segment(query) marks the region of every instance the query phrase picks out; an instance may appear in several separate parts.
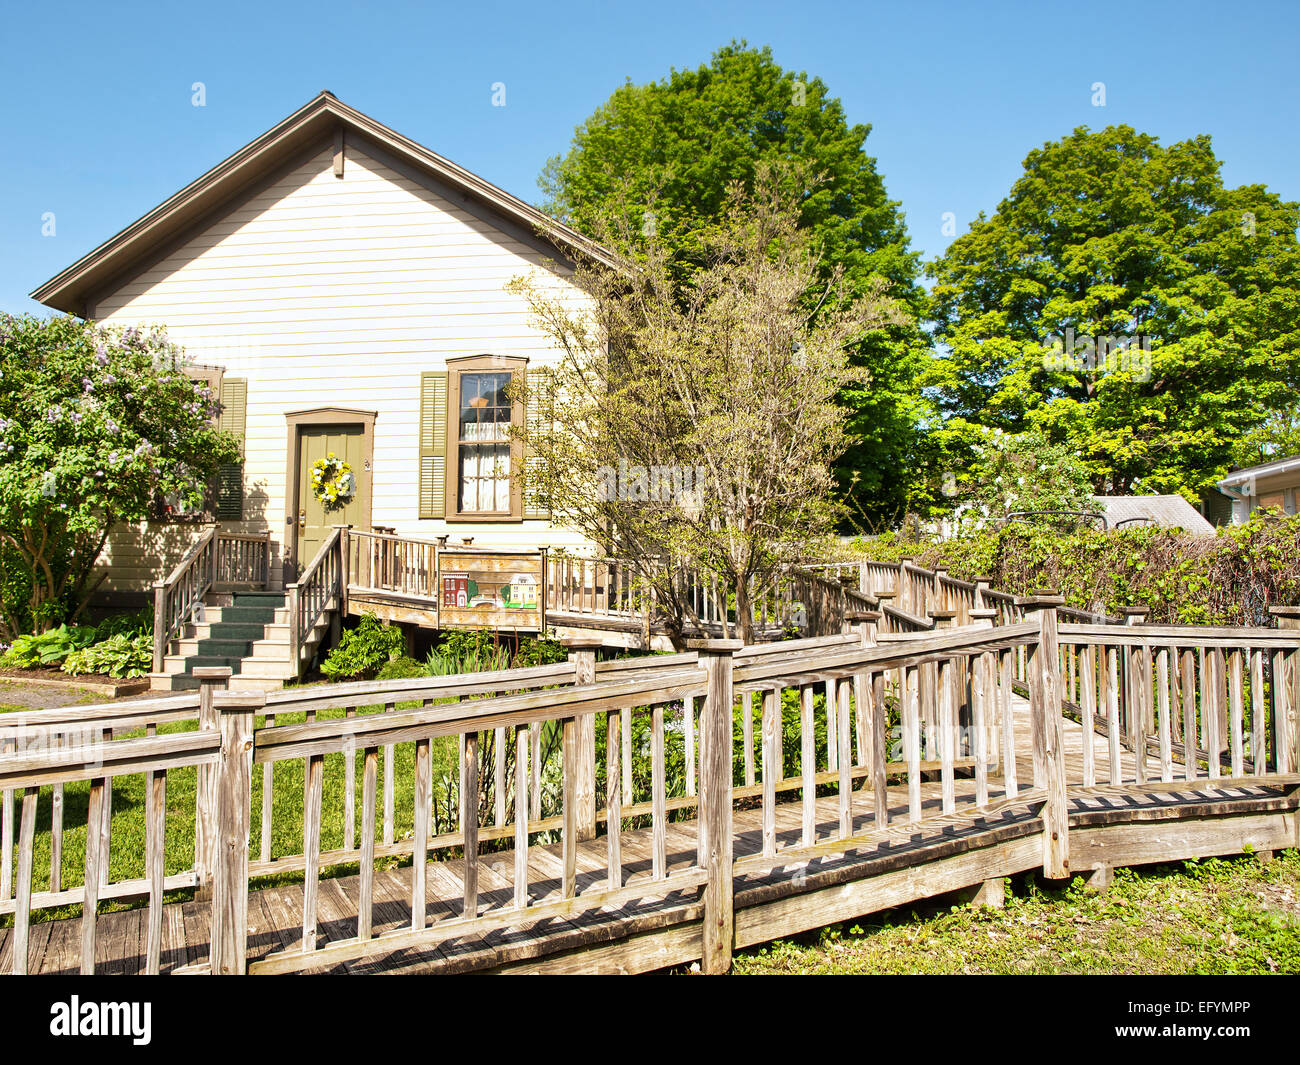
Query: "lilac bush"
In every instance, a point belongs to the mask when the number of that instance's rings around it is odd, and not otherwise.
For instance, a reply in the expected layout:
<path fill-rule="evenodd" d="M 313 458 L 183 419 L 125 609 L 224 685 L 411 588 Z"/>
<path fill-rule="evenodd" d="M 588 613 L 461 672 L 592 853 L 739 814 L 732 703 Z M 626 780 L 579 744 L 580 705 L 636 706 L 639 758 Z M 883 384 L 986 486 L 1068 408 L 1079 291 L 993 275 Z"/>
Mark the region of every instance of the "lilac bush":
<path fill-rule="evenodd" d="M 51 318 L 0 315 L 0 583 L 3 636 L 11 637 L 25 630 L 43 631 L 66 617 L 74 618 L 91 594 L 90 573 L 114 524 L 149 517 L 155 496 L 177 493 L 189 504 L 201 504 L 208 482 L 221 463 L 238 460 L 236 440 L 215 428 L 220 405 L 205 384 L 186 376 L 184 354 L 160 328 L 111 328 L 67 316 Z"/>

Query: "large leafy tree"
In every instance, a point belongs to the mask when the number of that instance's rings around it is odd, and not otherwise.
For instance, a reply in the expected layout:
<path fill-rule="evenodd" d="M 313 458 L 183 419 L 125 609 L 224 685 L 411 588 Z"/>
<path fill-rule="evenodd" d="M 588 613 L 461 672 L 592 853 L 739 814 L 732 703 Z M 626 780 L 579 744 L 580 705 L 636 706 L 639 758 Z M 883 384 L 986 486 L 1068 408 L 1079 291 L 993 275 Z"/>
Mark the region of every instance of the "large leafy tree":
<path fill-rule="evenodd" d="M 1028 154 L 1023 173 L 991 218 L 981 217 L 934 263 L 933 316 L 946 356 L 936 362 L 933 379 L 946 416 L 946 443 L 956 451 L 978 436 L 977 425 L 1016 433 L 1034 427 L 1080 454 L 1099 493 L 1180 492 L 1193 501 L 1229 467 L 1247 435 L 1293 401 L 1300 378 L 1300 208 L 1257 185 L 1226 188 L 1208 136 L 1162 147 L 1155 138 L 1121 125 L 1096 132 L 1083 128 Z M 1128 350 L 1104 356 L 1096 340 L 1089 350 L 1083 338 L 1141 338 Z"/>
<path fill-rule="evenodd" d="M 640 206 L 636 224 L 662 238 L 673 251 L 673 266 L 679 278 L 702 261 L 701 234 L 722 217 L 733 182 L 750 189 L 760 167 L 794 161 L 819 180 L 801 191 L 798 221 L 820 245 L 824 276 L 837 269 L 850 293 L 867 297 L 884 278 L 887 294 L 909 313 L 904 319 L 881 327 L 854 345 L 852 360 L 859 374 L 839 395 L 849 414 L 846 445 L 835 466 L 841 489 L 849 494 L 849 512 L 872 525 L 902 513 L 918 484 L 924 441 L 919 428 L 930 411 L 915 382 L 928 359 L 928 344 L 918 329 L 923 294 L 916 283 L 919 270 L 897 203 L 889 199 L 874 159 L 863 151 L 870 126 L 848 123 L 842 107 L 819 78 L 781 69 L 769 51 L 732 42 L 696 70 L 674 70 L 662 80 L 645 85 L 624 84 L 578 128 L 568 153 L 550 160 L 540 179 L 549 212 L 592 235 L 612 207 L 629 199 Z"/>
<path fill-rule="evenodd" d="M 186 376 L 183 353 L 160 330 L 110 329 L 68 316 L 49 319 L 0 315 L 0 569 L 4 584 L 3 623 L 10 637 L 30 626 L 41 632 L 65 616 L 75 617 L 93 590 L 89 578 L 114 523 L 148 518 L 159 495 L 177 495 L 193 506 L 202 501 L 207 484 L 221 463 L 237 460 L 237 442 L 214 427 L 219 406 L 205 385 Z"/>

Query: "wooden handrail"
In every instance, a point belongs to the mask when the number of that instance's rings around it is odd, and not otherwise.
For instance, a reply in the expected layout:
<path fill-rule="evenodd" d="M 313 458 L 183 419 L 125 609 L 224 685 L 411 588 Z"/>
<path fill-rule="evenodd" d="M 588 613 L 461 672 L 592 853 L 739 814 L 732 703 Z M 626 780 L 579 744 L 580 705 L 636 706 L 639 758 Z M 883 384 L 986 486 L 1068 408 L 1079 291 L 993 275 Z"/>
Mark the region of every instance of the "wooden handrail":
<path fill-rule="evenodd" d="M 746 858 L 745 871 L 850 853 L 891 826 L 988 812 L 1019 798 L 1041 837 L 1043 871 L 1058 878 L 1070 871 L 1071 798 L 1092 796 L 1102 784 L 1121 795 L 1144 795 L 1154 788 L 1294 783 L 1300 744 L 1293 730 L 1300 651 L 1300 613 L 1283 612 L 1276 628 L 1058 624 L 1059 597 L 1019 599 L 1024 619 L 995 626 L 988 611 L 961 627 L 954 610 L 940 612 L 931 631 L 884 631 L 885 616 L 862 615 L 849 633 L 741 648 L 733 641 L 704 641 L 682 654 L 598 666 L 593 648 L 572 648 L 568 663 L 465 675 L 331 685 L 272 694 L 221 692 L 229 670 L 210 670 L 200 692 L 124 704 L 30 712 L 0 732 L 0 789 L 22 790 L 22 828 L 1 857 L 5 866 L 31 849 L 38 803 L 49 785 L 91 781 L 86 890 L 31 891 L 31 865 L 19 863 L 19 893 L 0 893 L 0 912 L 15 913 L 14 968 L 24 967 L 31 910 L 82 902 L 92 919 L 83 925 L 83 969 L 94 971 L 94 905 L 99 899 L 149 896 L 147 968 L 157 972 L 163 892 L 193 885 L 212 906 L 211 972 L 286 971 L 348 961 L 600 908 L 636 910 L 642 901 L 680 890 L 705 913 L 704 968 L 726 968 L 736 870 L 728 847 L 731 811 L 738 801 L 762 811 L 761 851 Z M 514 841 L 514 903 L 483 905 L 471 861 L 452 915 L 428 922 L 425 868 L 432 852 L 451 850 L 471 855 L 486 841 Z M 248 877 L 302 872 L 303 940 L 248 964 Z M 146 877 L 108 884 L 105 869 L 114 776 L 146 775 Z M 168 770 L 198 769 L 194 868 L 164 878 L 161 860 Z M 328 945 L 317 945 L 318 882 L 330 864 L 359 864 L 355 936 L 332 925 Z M 375 935 L 373 927 L 376 862 L 410 855 L 411 924 Z M 530 849 L 543 831 L 561 843 L 558 892 L 529 893 Z M 619 829 L 631 818 L 647 818 L 650 870 L 629 884 Z M 325 758 L 355 752 L 363 763 L 364 787 L 324 788 Z M 305 802 L 275 809 L 274 764 L 298 762 Z M 249 854 L 253 774 L 262 766 L 262 851 Z M 276 814 L 302 820 L 301 852 L 274 854 L 270 841 L 287 837 Z M 343 838 L 322 849 L 323 802 L 343 805 Z M 399 839 L 391 808 L 394 793 L 414 803 L 414 831 Z M 577 874 L 603 827 L 608 875 Z M 667 849 L 670 814 L 694 809 L 673 831 L 696 833 L 693 847 Z M 459 812 L 434 806 L 434 764 L 448 774 L 442 794 L 463 799 Z M 801 816 L 802 833 L 778 832 L 778 797 Z M 597 722 L 603 723 L 606 790 L 596 793 Z M 199 729 L 157 735 L 159 724 L 189 713 Z M 306 585 L 328 587 L 332 562 L 307 568 Z M 791 707 L 797 707 L 799 751 L 784 748 Z M 414 767 L 402 769 L 389 752 L 414 743 Z M 58 739 L 26 745 L 23 729 L 42 726 Z M 668 774 L 670 740 L 682 757 L 685 779 Z M 631 771 L 633 720 L 647 756 Z M 838 798 L 838 826 L 826 835 L 826 800 Z M 1064 711 L 1072 715 L 1074 755 L 1066 759 Z M 114 729 L 144 726 L 146 736 L 113 741 Z M 347 531 L 330 538 L 340 560 Z"/>
<path fill-rule="evenodd" d="M 203 601 L 208 592 L 224 587 L 269 586 L 271 553 L 269 530 L 258 534 L 221 531 L 218 525 L 205 531 L 166 578 L 153 584 L 155 621 L 154 626 L 153 673 L 163 672 L 167 648 Z"/>
<path fill-rule="evenodd" d="M 286 585 L 290 660 L 296 675 L 300 676 L 303 668 L 302 654 L 310 636 L 318 623 L 332 607 L 341 610 L 344 591 L 344 560 L 343 537 L 348 531 L 344 526 L 336 526 L 296 581 Z"/>
<path fill-rule="evenodd" d="M 215 526 L 204 533 L 164 581 L 154 583 L 153 673 L 162 673 L 167 647 L 201 603 L 213 584 L 216 554 L 214 540 L 217 530 Z"/>

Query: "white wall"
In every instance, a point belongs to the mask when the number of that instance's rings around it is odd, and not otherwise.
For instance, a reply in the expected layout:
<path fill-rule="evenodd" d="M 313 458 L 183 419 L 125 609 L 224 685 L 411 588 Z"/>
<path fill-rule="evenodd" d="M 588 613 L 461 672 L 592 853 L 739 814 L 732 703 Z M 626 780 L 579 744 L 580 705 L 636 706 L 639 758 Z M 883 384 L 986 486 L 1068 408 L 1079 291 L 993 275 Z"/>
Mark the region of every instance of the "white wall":
<path fill-rule="evenodd" d="M 373 521 L 419 537 L 473 535 L 477 546 L 580 545 L 580 538 L 542 522 L 455 525 L 417 518 L 419 373 L 443 368 L 447 358 L 478 354 L 525 356 L 532 366 L 554 361 L 556 354 L 545 337 L 530 325 L 525 301 L 503 290 L 510 278 L 534 272 L 550 286 L 567 287 L 553 274 L 540 269 L 545 258 L 536 248 L 497 229 L 349 144 L 343 178 L 333 176 L 331 143 L 310 159 L 96 303 L 91 312 L 101 321 L 118 324 L 162 324 L 196 361 L 224 366 L 228 375 L 248 379 L 244 528 L 283 535 L 286 512 L 286 411 L 331 405 L 376 411 L 373 480 Z M 150 567 L 147 558 L 132 557 L 138 534 L 114 538 L 110 558 L 132 563 L 111 573 L 109 586 L 134 587 Z"/>

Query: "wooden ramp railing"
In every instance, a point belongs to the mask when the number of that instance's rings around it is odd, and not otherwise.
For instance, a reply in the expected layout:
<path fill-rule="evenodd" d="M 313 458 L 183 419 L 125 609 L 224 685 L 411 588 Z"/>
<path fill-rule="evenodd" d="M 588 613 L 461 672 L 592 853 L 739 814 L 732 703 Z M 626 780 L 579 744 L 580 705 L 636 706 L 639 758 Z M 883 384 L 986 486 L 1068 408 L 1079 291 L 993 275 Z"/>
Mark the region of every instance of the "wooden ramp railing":
<path fill-rule="evenodd" d="M 479 550 L 380 531 L 342 527 L 338 527 L 343 610 L 354 614 L 372 610 L 383 617 L 433 627 L 492 624 L 450 603 L 442 578 L 444 571 L 462 575 L 469 559 L 511 561 L 536 572 L 541 609 L 509 617 L 495 612 L 488 620 L 515 628 L 546 628 L 547 618 L 568 631 L 667 632 L 663 605 L 630 560 L 607 557 L 594 558 L 542 549 L 532 552 Z M 906 559 L 901 562 L 810 562 L 789 568 L 768 588 L 750 587 L 750 628 L 756 640 L 780 639 L 795 630 L 812 637 L 839 633 L 849 612 L 880 609 L 882 632 L 930 632 L 941 618 L 966 626 L 978 611 L 993 609 L 995 625 L 1013 624 L 1023 616 L 1014 596 L 990 588 L 989 580 L 961 581 L 941 569 L 927 570 Z M 674 594 L 684 607 L 686 632 L 698 636 L 735 636 L 740 630 L 736 590 L 719 580 L 682 569 L 673 576 Z M 1120 619 L 1062 606 L 1058 615 L 1067 622 L 1116 621 Z"/>
<path fill-rule="evenodd" d="M 1277 628 L 1238 629 L 1062 623 L 1058 597 L 1016 599 L 1018 620 L 995 626 L 995 607 L 969 607 L 969 625 L 938 609 L 928 631 L 886 631 L 882 612 L 852 612 L 847 633 L 743 647 L 733 641 L 703 640 L 686 653 L 598 663 L 590 641 L 574 641 L 567 663 L 466 676 L 307 687 L 263 695 L 221 691 L 224 670 L 206 670 L 198 695 L 0 716 L 0 783 L 18 838 L 6 833 L 0 911 L 15 917 L 0 954 L 13 972 L 28 970 L 34 912 L 80 902 L 84 920 L 41 922 L 50 944 L 59 932 L 83 972 L 114 965 L 120 930 L 96 938 L 101 899 L 147 899 L 142 942 L 118 945 L 147 972 L 160 970 L 170 923 L 163 892 L 192 886 L 207 922 L 204 955 L 180 967 L 229 974 L 363 967 L 397 955 L 472 968 L 497 965 L 504 931 L 541 959 L 550 951 L 627 946 L 630 968 L 694 955 L 708 972 L 726 970 L 733 947 L 798 925 L 811 871 L 831 862 L 841 880 L 883 850 L 920 884 L 962 834 L 1018 832 L 1020 864 L 1059 878 L 1080 867 L 1071 846 L 1077 832 L 1097 854 L 1096 811 L 1158 804 L 1163 817 L 1200 818 L 1204 835 L 1236 798 L 1262 789 L 1293 840 L 1300 754 L 1300 610 L 1278 610 Z M 35 888 L 33 861 L 63 850 L 50 869 L 85 873 Z M 249 939 L 250 904 L 277 930 L 277 942 Z M 300 876 L 302 886 L 262 898 L 264 877 Z M 112 844 L 123 830 L 146 839 L 142 857 Z M 1210 790 L 1219 806 L 1172 802 L 1177 794 Z M 346 890 L 325 881 L 337 869 L 356 871 Z M 74 832 L 68 817 L 88 788 L 84 817 Z M 112 809 L 114 793 L 137 795 L 145 802 Z M 817 927 L 826 911 L 808 902 L 807 927 Z M 45 803 L 53 810 L 50 833 L 36 830 Z M 303 801 L 276 801 L 288 781 Z M 1145 853 L 1125 836 L 1125 862 Z M 983 877 L 976 853 L 964 876 Z M 634 943 L 673 943 L 667 954 Z M 1169 855 L 1165 831 L 1152 858 Z M 765 926 L 768 902 L 783 916 Z"/>

